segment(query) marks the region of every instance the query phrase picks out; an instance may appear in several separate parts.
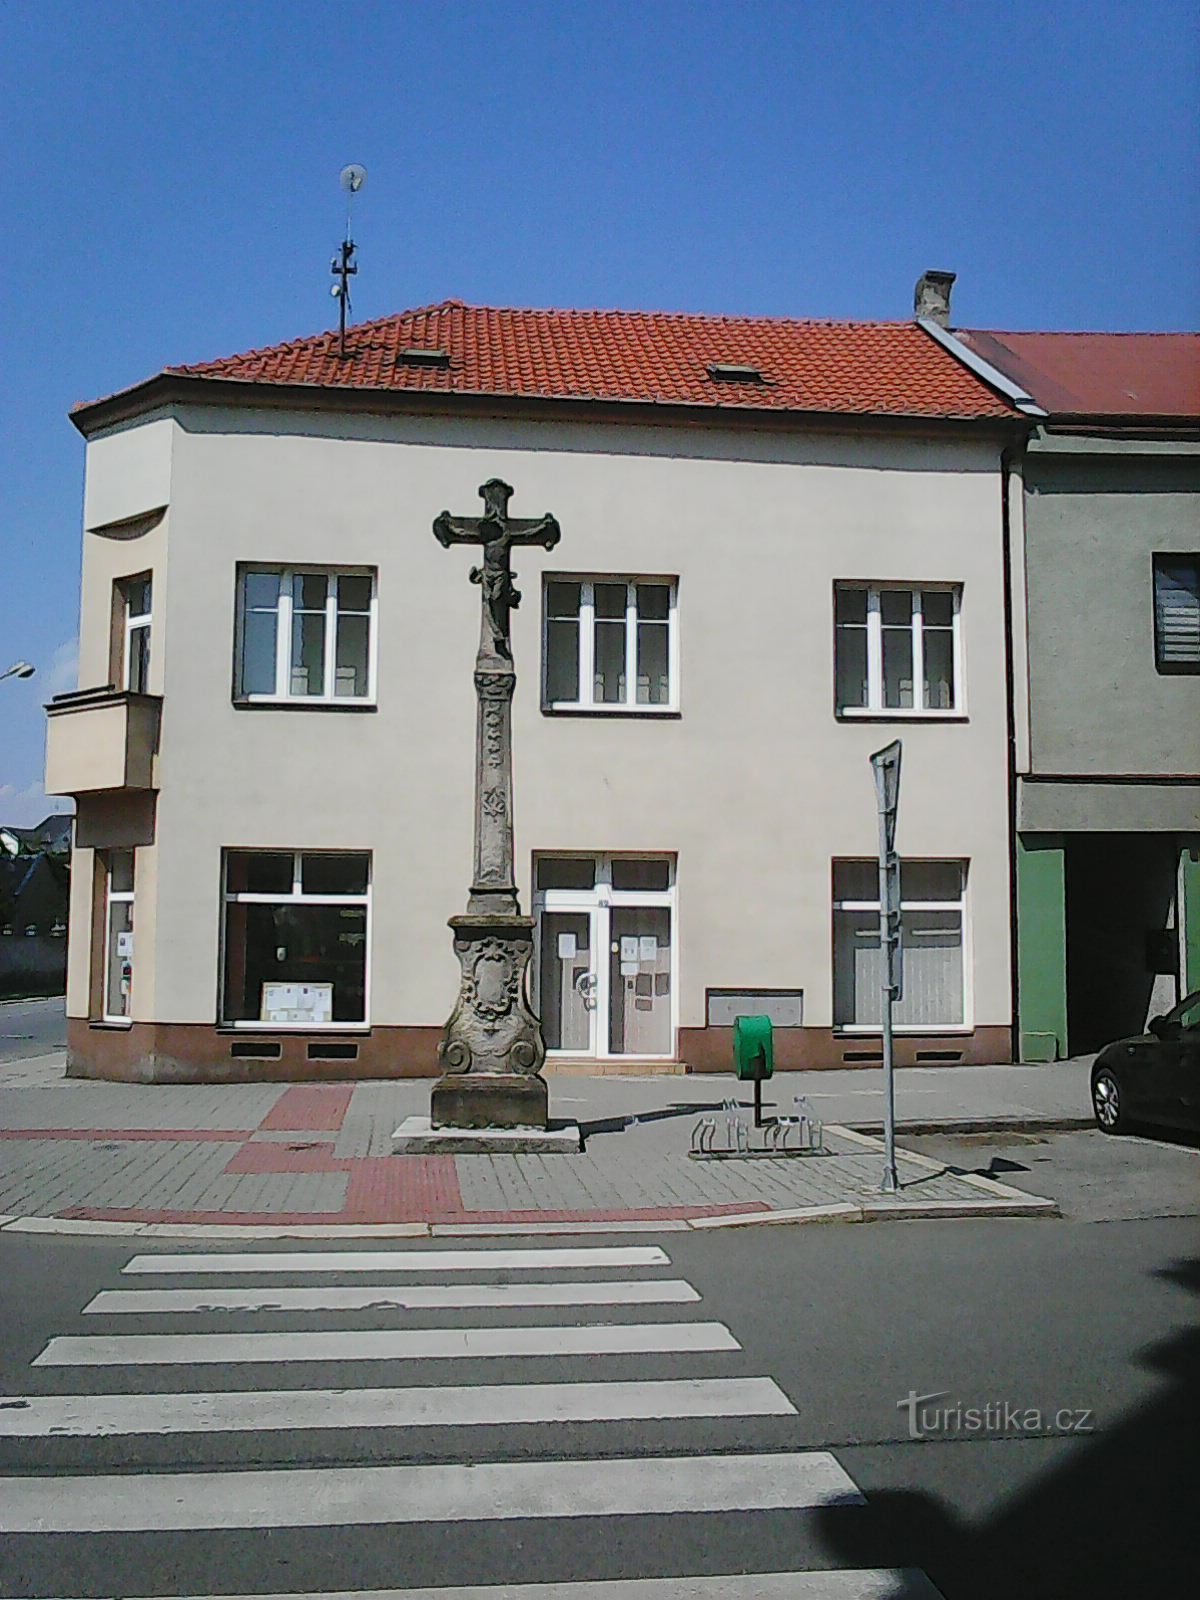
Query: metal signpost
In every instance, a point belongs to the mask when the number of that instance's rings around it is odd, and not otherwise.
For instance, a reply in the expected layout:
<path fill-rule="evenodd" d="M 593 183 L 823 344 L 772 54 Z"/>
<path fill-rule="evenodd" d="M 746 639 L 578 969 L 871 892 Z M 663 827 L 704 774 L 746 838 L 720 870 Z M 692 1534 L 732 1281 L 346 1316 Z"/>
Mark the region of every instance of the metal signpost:
<path fill-rule="evenodd" d="M 882 1192 L 895 1193 L 899 1188 L 895 1155 L 893 1032 L 893 1006 L 902 996 L 900 861 L 895 849 L 895 839 L 902 745 L 898 739 L 870 757 L 874 775 L 879 823 L 879 872 L 880 940 L 884 961 L 881 985 L 885 1163 L 881 1186 Z"/>

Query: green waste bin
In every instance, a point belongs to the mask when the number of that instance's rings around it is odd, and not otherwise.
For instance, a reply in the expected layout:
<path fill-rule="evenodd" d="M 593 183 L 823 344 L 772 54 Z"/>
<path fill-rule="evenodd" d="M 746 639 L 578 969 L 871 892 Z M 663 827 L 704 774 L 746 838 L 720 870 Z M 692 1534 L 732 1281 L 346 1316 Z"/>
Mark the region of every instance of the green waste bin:
<path fill-rule="evenodd" d="M 735 1017 L 733 1041 L 736 1077 L 740 1080 L 749 1081 L 770 1078 L 773 1074 L 773 1026 L 769 1017 L 761 1015 Z"/>
<path fill-rule="evenodd" d="M 770 1018 L 764 1015 L 736 1016 L 734 1023 L 734 1056 L 736 1077 L 740 1080 L 754 1082 L 754 1120 L 756 1128 L 763 1125 L 762 1102 L 762 1082 L 773 1075 L 773 1028 Z"/>

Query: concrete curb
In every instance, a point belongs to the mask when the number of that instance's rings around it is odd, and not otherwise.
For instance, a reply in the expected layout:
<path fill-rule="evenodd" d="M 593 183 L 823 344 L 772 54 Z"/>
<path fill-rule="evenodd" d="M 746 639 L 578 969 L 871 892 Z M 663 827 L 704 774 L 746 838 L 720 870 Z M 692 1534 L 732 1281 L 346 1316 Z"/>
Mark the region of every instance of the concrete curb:
<path fill-rule="evenodd" d="M 896 1130 L 899 1137 L 943 1134 L 1006 1133 L 1030 1133 L 1075 1131 L 1094 1128 L 1096 1123 L 1091 1115 L 1051 1117 L 1031 1116 L 931 1119 L 898 1123 Z M 846 1125 L 851 1131 L 874 1135 L 882 1135 L 882 1122 L 856 1122 Z"/>

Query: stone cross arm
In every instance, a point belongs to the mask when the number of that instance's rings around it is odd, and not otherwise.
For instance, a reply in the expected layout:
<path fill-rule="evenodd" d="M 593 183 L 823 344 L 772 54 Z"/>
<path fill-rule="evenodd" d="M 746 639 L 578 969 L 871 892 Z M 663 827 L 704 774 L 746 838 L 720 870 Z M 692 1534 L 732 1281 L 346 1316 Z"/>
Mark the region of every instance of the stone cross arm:
<path fill-rule="evenodd" d="M 560 541 L 561 533 L 557 520 L 549 514 L 537 519 L 510 518 L 506 510 L 513 489 L 499 479 L 491 479 L 478 489 L 486 507 L 482 517 L 457 517 L 443 510 L 432 525 L 435 536 L 444 547 L 465 543 L 496 547 L 498 553 L 516 545 L 541 545 L 550 550 Z"/>

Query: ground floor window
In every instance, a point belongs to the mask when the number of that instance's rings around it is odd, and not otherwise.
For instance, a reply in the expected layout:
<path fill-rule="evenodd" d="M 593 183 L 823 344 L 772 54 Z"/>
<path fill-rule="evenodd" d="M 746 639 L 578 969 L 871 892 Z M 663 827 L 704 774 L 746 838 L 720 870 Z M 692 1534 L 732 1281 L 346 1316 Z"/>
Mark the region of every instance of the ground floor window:
<path fill-rule="evenodd" d="M 221 1020 L 230 1024 L 323 1027 L 366 1024 L 371 860 L 369 853 L 232 851 L 225 852 Z"/>
<path fill-rule="evenodd" d="M 901 865 L 901 930 L 903 961 L 903 994 L 894 1011 L 895 1027 L 913 1030 L 959 1027 L 966 1025 L 965 930 L 966 863 L 958 861 L 904 861 Z M 877 861 L 841 860 L 833 863 L 834 1026 L 877 1030 L 881 1025 L 883 967 L 879 935 L 879 886 Z"/>
<path fill-rule="evenodd" d="M 132 850 L 113 850 L 108 852 L 104 862 L 105 881 L 103 982 L 102 1015 L 105 1021 L 127 1021 L 131 1015 L 131 995 L 133 964 L 134 916 L 134 854 Z"/>
<path fill-rule="evenodd" d="M 547 1049 L 570 1055 L 673 1057 L 675 1052 L 674 911 L 674 862 L 670 857 L 542 856 L 535 861 L 535 914 L 539 920 L 535 987 Z"/>

